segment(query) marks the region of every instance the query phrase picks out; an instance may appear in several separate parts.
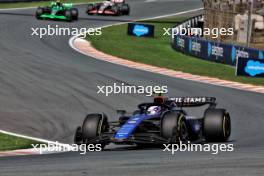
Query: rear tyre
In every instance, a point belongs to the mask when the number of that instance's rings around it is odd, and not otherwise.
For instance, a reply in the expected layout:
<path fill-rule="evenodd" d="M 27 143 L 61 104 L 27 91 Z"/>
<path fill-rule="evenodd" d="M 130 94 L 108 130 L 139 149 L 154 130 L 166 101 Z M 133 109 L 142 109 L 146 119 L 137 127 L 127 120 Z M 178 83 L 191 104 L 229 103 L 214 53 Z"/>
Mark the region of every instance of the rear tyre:
<path fill-rule="evenodd" d="M 108 131 L 109 125 L 108 126 L 108 121 L 106 115 L 102 114 L 88 114 L 85 119 L 82 126 L 82 135 L 84 143 L 89 144 L 89 140 L 91 140 L 97 137 L 103 133 Z M 104 143 L 100 143 L 102 148 L 103 149 L 105 145 Z"/>
<path fill-rule="evenodd" d="M 161 136 L 169 140 L 170 143 L 176 143 L 181 141 L 183 142 L 187 142 L 188 140 L 188 131 L 185 118 L 181 113 L 175 112 L 168 112 L 164 114 L 161 120 Z"/>
<path fill-rule="evenodd" d="M 113 5 L 112 8 L 112 12 L 113 10 L 114 14 L 118 16 L 122 14 L 120 14 L 120 9 L 118 5 Z"/>
<path fill-rule="evenodd" d="M 78 20 L 78 9 L 74 8 L 72 8 L 71 11 L 72 16 L 72 20 Z"/>
<path fill-rule="evenodd" d="M 74 19 L 73 18 L 71 10 L 65 10 L 65 17 L 66 17 L 68 22 L 70 22 Z"/>
<path fill-rule="evenodd" d="M 38 7 L 36 11 L 35 17 L 40 20 L 41 18 L 42 20 L 41 16 L 44 12 L 44 9 L 42 7 Z"/>
<path fill-rule="evenodd" d="M 125 15 L 129 15 L 130 13 L 130 8 L 128 4 L 123 4 L 121 8 L 122 14 Z"/>
<path fill-rule="evenodd" d="M 211 142 L 225 142 L 229 139 L 231 132 L 231 121 L 229 113 L 224 109 L 210 109 L 205 112 L 205 115 L 203 123 L 203 130 L 204 136 L 206 141 Z"/>
<path fill-rule="evenodd" d="M 81 145 L 83 143 L 82 130 L 81 126 L 77 127 L 77 128 L 75 132 L 74 139 L 74 143 L 78 145 Z"/>

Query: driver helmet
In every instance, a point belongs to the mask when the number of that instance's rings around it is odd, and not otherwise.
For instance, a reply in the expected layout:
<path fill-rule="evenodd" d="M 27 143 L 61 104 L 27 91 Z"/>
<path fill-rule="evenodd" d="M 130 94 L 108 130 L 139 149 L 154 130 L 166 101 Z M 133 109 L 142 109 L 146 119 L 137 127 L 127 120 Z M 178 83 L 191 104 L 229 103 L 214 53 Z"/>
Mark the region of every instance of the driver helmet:
<path fill-rule="evenodd" d="M 147 109 L 147 114 L 150 115 L 160 114 L 161 112 L 161 107 L 159 106 L 152 106 Z"/>

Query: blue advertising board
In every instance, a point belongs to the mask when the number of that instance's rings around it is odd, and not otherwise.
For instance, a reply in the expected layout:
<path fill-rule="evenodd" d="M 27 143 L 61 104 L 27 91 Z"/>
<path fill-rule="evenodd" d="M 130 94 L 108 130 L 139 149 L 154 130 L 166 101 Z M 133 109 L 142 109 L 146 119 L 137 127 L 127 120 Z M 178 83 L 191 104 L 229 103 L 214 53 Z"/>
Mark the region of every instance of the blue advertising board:
<path fill-rule="evenodd" d="M 135 23 L 129 23 L 128 26 L 128 32 L 127 30 L 128 35 L 130 35 L 138 37 L 154 37 L 154 25 L 143 24 Z"/>
<path fill-rule="evenodd" d="M 227 62 L 226 58 L 227 59 L 230 52 L 230 50 L 229 46 L 223 45 L 222 43 L 212 42 L 208 42 L 207 45 L 208 45 L 207 50 L 207 58 L 210 60 L 214 60 L 212 61 L 223 63 L 227 63 Z"/>
<path fill-rule="evenodd" d="M 186 50 L 188 47 L 188 42 L 186 37 L 182 37 L 176 36 L 174 42 L 175 40 L 175 45 L 177 49 L 183 52 L 186 52 Z"/>
<path fill-rule="evenodd" d="M 220 42 L 208 41 L 204 39 L 197 37 L 183 36 L 177 35 L 174 39 L 172 45 L 174 49 L 199 58 L 207 60 L 235 66 L 237 62 L 237 58 L 241 57 L 246 58 L 263 59 L 264 61 L 264 51 L 252 48 L 236 45 L 222 43 Z"/>
<path fill-rule="evenodd" d="M 239 58 L 237 62 L 236 73 L 237 76 L 241 76 L 258 77 L 263 77 L 264 79 L 264 61 L 262 58 L 261 60 L 259 59 L 241 58 Z"/>
<path fill-rule="evenodd" d="M 192 55 L 199 57 L 203 59 L 207 59 L 206 55 L 203 53 L 207 53 L 207 46 L 205 41 L 201 40 L 199 40 L 199 38 L 194 37 L 192 38 L 187 39 L 189 40 L 188 44 L 189 48 L 188 46 L 188 51 L 186 52 L 188 52 Z"/>

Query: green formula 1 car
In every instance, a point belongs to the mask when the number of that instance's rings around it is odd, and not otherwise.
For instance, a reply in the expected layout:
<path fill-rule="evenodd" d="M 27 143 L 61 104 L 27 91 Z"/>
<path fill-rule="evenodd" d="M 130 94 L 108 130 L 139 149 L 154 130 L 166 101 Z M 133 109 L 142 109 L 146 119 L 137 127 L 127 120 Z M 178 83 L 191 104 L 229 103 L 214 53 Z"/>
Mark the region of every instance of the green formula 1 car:
<path fill-rule="evenodd" d="M 52 2 L 50 6 L 44 7 L 38 7 L 36 11 L 36 18 L 39 19 L 45 19 L 62 20 L 69 21 L 69 22 L 73 20 L 78 20 L 78 9 L 72 7 L 74 6 L 70 3 L 63 3 L 56 1 L 58 2 Z"/>

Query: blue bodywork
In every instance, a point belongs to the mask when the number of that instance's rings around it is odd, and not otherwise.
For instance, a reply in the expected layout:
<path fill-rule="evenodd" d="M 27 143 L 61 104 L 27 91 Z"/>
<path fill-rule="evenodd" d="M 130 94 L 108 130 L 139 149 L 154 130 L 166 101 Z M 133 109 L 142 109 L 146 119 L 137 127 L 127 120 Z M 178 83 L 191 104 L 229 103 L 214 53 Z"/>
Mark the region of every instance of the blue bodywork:
<path fill-rule="evenodd" d="M 114 137 L 115 139 L 122 140 L 128 139 L 134 132 L 138 126 L 143 122 L 141 121 L 148 120 L 153 118 L 157 118 L 161 116 L 161 114 L 150 115 L 146 114 L 135 114 L 137 115 L 132 115 L 126 122 L 117 132 Z M 188 127 L 190 133 L 194 135 L 198 135 L 202 129 L 201 123 L 200 123 L 198 119 L 193 119 L 193 117 L 186 116 L 186 120 Z"/>
<path fill-rule="evenodd" d="M 143 114 L 134 114 L 136 115 L 132 115 L 126 123 L 119 129 L 115 135 L 115 139 L 128 139 L 129 137 L 141 123 L 144 120 L 148 120 L 148 119 L 160 117 L 160 114 L 153 115 Z"/>

